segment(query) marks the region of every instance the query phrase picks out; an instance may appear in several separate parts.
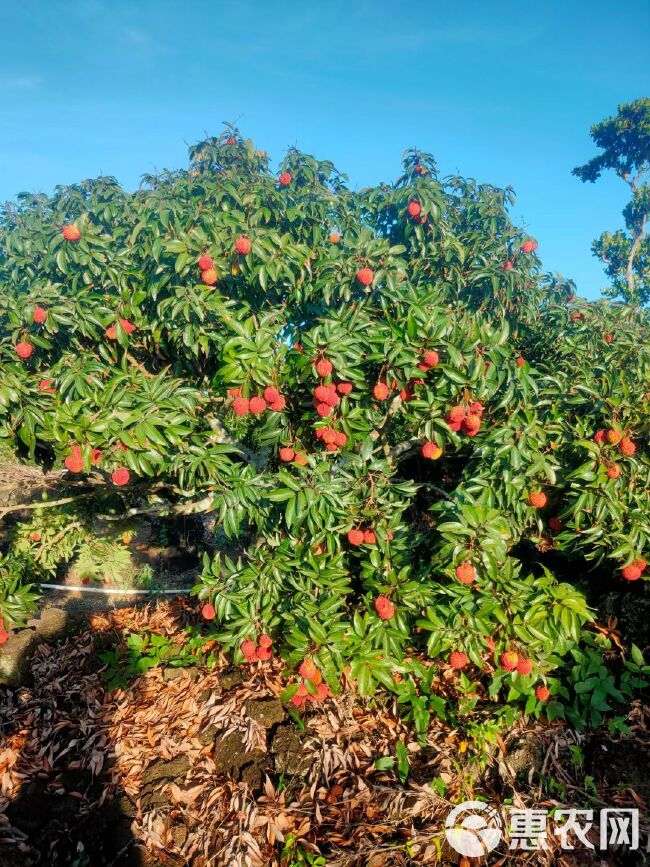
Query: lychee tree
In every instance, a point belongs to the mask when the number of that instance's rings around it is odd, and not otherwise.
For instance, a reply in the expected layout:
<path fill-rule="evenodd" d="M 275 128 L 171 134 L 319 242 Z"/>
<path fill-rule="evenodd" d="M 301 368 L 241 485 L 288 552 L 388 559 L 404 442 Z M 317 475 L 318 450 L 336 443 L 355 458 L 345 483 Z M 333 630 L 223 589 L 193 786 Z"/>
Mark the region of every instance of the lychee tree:
<path fill-rule="evenodd" d="M 265 155 L 233 127 L 190 148 L 189 169 L 146 176 L 138 192 L 127 193 L 110 177 L 58 188 L 52 196 L 23 194 L 3 209 L 0 224 L 0 435 L 7 473 L 26 473 L 20 502 L 0 508 L 0 516 L 13 519 L 0 568 L 0 606 L 5 627 L 20 626 L 34 600 L 34 584 L 74 553 L 91 518 L 109 512 L 131 516 L 211 513 L 228 541 L 219 554 L 207 553 L 197 593 L 213 634 L 238 663 L 285 657 L 290 675 L 286 698 L 299 707 L 351 684 L 364 695 L 381 688 L 397 694 L 423 732 L 432 709 L 441 713 L 439 678 L 452 679 L 463 712 L 500 697 L 529 713 L 577 714 L 571 684 L 588 682 L 589 659 L 606 651 L 607 639 L 593 630 L 584 591 L 592 569 L 609 570 L 612 588 L 644 582 L 650 535 L 650 454 L 648 450 L 650 371 L 649 314 L 635 307 L 579 301 L 570 282 L 541 273 L 536 241 L 511 223 L 512 191 L 440 174 L 432 156 L 409 149 L 398 181 L 353 193 L 333 165 L 290 149 L 275 175 Z M 48 500 L 29 501 L 38 467 L 48 472 Z M 598 685 L 596 702 L 578 712 L 597 723 L 609 699 Z"/>

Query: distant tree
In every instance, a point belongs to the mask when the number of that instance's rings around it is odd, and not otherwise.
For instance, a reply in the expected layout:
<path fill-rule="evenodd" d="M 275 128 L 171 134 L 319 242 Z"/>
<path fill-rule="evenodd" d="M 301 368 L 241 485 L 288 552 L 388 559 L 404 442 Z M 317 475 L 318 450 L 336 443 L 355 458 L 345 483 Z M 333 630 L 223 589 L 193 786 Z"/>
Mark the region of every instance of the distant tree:
<path fill-rule="evenodd" d="M 604 262 L 607 274 L 612 280 L 612 286 L 604 293 L 613 298 L 621 298 L 631 303 L 647 304 L 650 300 L 650 239 L 646 233 L 650 211 L 650 187 L 646 179 L 650 169 L 650 98 L 642 98 L 630 103 L 618 106 L 618 115 L 593 125 L 589 134 L 602 152 L 583 165 L 574 169 L 572 173 L 583 181 L 595 182 L 604 170 L 611 169 L 630 186 L 632 197 L 624 209 L 625 231 L 605 232 L 592 245 L 593 253 Z"/>

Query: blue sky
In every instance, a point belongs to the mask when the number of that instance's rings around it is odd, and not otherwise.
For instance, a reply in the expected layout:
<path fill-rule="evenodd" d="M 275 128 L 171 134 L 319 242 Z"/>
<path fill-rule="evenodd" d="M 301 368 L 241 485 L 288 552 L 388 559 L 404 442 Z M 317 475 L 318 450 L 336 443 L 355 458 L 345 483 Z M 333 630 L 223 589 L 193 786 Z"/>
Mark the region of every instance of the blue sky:
<path fill-rule="evenodd" d="M 221 120 L 233 120 L 276 160 L 289 144 L 334 161 L 356 187 L 397 176 L 402 150 L 414 145 L 434 153 L 444 173 L 455 172 L 500 185 L 512 184 L 518 195 L 513 217 L 538 238 L 544 267 L 576 279 L 580 294 L 596 298 L 607 279 L 590 251 L 591 242 L 603 229 L 619 227 L 627 188 L 613 176 L 586 186 L 570 175 L 571 169 L 596 153 L 587 133 L 591 124 L 616 112 L 617 105 L 649 94 L 650 5 L 644 0 L 615 4 L 608 0 L 547 1 L 535 4 L 479 0 L 386 2 L 368 0 L 281 2 L 271 0 L 23 0 L 3 4 L 0 59 L 0 201 L 22 190 L 38 191 L 102 173 L 114 175 L 128 188 L 135 188 L 143 172 L 186 165 L 186 145 L 221 129 Z"/>

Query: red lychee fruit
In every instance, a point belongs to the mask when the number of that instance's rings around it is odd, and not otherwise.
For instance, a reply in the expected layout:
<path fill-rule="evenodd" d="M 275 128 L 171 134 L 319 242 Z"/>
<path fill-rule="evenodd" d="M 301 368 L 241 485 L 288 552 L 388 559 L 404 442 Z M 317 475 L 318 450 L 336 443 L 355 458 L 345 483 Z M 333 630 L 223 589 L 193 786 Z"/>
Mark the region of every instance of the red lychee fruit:
<path fill-rule="evenodd" d="M 72 447 L 70 455 L 65 458 L 64 463 L 65 466 L 68 471 L 74 473 L 79 473 L 83 471 L 83 460 L 80 446 L 76 445 Z"/>
<path fill-rule="evenodd" d="M 35 531 L 30 534 L 29 534 L 28 538 L 30 542 L 37 543 L 41 540 L 41 533 L 37 531 Z"/>
<path fill-rule="evenodd" d="M 255 662 L 257 658 L 257 650 L 255 642 L 250 639 L 245 639 L 241 644 L 240 648 L 243 655 L 246 661 L 250 663 Z"/>
<path fill-rule="evenodd" d="M 24 360 L 28 359 L 32 355 L 33 351 L 33 346 L 29 343 L 25 341 L 20 341 L 15 345 L 15 350 L 18 357 Z"/>
<path fill-rule="evenodd" d="M 474 415 L 480 418 L 482 418 L 484 411 L 484 407 L 479 401 L 475 401 L 470 404 L 469 411 L 469 415 Z"/>
<path fill-rule="evenodd" d="M 541 509 L 545 507 L 548 499 L 546 494 L 541 491 L 531 491 L 529 495 L 528 500 L 530 505 L 537 509 Z"/>
<path fill-rule="evenodd" d="M 307 456 L 305 452 L 297 452 L 294 459 L 294 463 L 299 466 L 308 466 L 308 461 Z"/>
<path fill-rule="evenodd" d="M 204 254 L 199 257 L 198 262 L 198 267 L 202 272 L 208 270 L 212 269 L 214 264 L 212 258 L 206 254 Z"/>
<path fill-rule="evenodd" d="M 538 248 L 538 243 L 533 239 L 529 239 L 524 242 L 521 247 L 521 250 L 525 255 L 534 251 Z"/>
<path fill-rule="evenodd" d="M 68 225 L 63 227 L 62 232 L 63 238 L 67 241 L 75 242 L 79 240 L 81 236 L 79 229 L 73 225 Z"/>
<path fill-rule="evenodd" d="M 338 233 L 332 232 L 329 237 L 330 243 L 334 244 L 335 245 L 339 243 L 341 239 L 341 235 Z"/>
<path fill-rule="evenodd" d="M 356 546 L 360 546 L 364 541 L 364 532 L 359 529 L 351 529 L 347 534 L 347 538 L 350 544 Z"/>
<path fill-rule="evenodd" d="M 112 472 L 111 477 L 113 483 L 117 486 L 123 486 L 128 483 L 130 478 L 130 474 L 128 469 L 124 467 L 120 467 Z"/>
<path fill-rule="evenodd" d="M 252 414 L 259 414 L 263 413 L 266 409 L 267 405 L 265 399 L 259 396 L 255 396 L 250 399 L 249 404 L 249 409 Z"/>
<path fill-rule="evenodd" d="M 375 399 L 384 401 L 388 397 L 389 393 L 389 388 L 385 382 L 378 382 L 374 387 L 372 392 Z"/>
<path fill-rule="evenodd" d="M 429 367 L 435 367 L 439 362 L 439 353 L 434 350 L 426 350 L 423 354 L 423 363 Z"/>
<path fill-rule="evenodd" d="M 524 357 L 518 356 L 516 360 L 516 364 L 519 368 L 523 367 L 525 363 L 525 359 L 523 358 Z"/>
<path fill-rule="evenodd" d="M 38 386 L 38 390 L 42 392 L 54 392 L 57 390 L 53 386 L 53 380 L 49 379 L 44 379 L 39 382 Z"/>
<path fill-rule="evenodd" d="M 636 447 L 634 443 L 631 438 L 627 437 L 623 437 L 619 444 L 619 449 L 622 455 L 628 457 L 634 455 L 636 451 Z"/>
<path fill-rule="evenodd" d="M 501 269 L 505 271 L 510 271 L 514 269 L 514 265 L 513 264 L 510 260 L 507 260 L 502 264 Z"/>
<path fill-rule="evenodd" d="M 387 620 L 393 617 L 395 613 L 395 607 L 389 598 L 383 595 L 379 595 L 374 601 L 374 605 L 376 612 L 380 619 Z"/>
<path fill-rule="evenodd" d="M 644 558 L 638 558 L 633 561 L 633 564 L 643 572 L 645 571 L 647 567 L 647 563 Z"/>
<path fill-rule="evenodd" d="M 280 397 L 280 393 L 276 388 L 271 386 L 267 386 L 264 390 L 263 395 L 265 400 L 269 403 L 273 403 L 277 401 Z"/>
<path fill-rule="evenodd" d="M 427 441 L 422 445 L 421 452 L 422 456 L 427 459 L 435 460 L 439 458 L 442 454 L 442 450 L 436 443 L 431 441 Z"/>
<path fill-rule="evenodd" d="M 270 647 L 258 647 L 256 651 L 256 660 L 261 661 L 267 661 L 271 659 L 272 655 L 272 651 Z"/>
<path fill-rule="evenodd" d="M 607 344 L 611 344 L 613 340 L 613 335 L 610 333 L 606 333 L 604 336 L 604 340 Z"/>
<path fill-rule="evenodd" d="M 606 430 L 598 430 L 594 435 L 593 440 L 595 443 L 600 445 L 604 442 L 606 435 Z"/>
<path fill-rule="evenodd" d="M 519 657 L 516 666 L 518 673 L 524 676 L 529 675 L 533 669 L 533 665 L 531 660 L 523 657 Z"/>
<path fill-rule="evenodd" d="M 612 428 L 607 431 L 606 435 L 608 443 L 612 445 L 617 445 L 622 440 L 623 436 L 621 432 L 617 430 Z"/>
<path fill-rule="evenodd" d="M 281 394 L 277 400 L 269 404 L 268 408 L 272 411 L 277 412 L 283 411 L 286 406 L 286 400 Z"/>
<path fill-rule="evenodd" d="M 374 274 L 373 270 L 367 267 L 365 267 L 358 270 L 356 276 L 358 281 L 361 285 L 368 286 L 372 283 L 374 278 Z"/>
<path fill-rule="evenodd" d="M 335 438 L 334 442 L 337 447 L 343 447 L 347 445 L 347 435 L 342 432 L 335 432 Z"/>
<path fill-rule="evenodd" d="M 339 382 L 336 387 L 338 392 L 343 396 L 347 395 L 351 392 L 353 387 L 351 383 L 347 382 Z"/>
<path fill-rule="evenodd" d="M 292 177 L 291 173 L 287 171 L 284 172 L 279 175 L 279 185 L 285 187 L 291 184 Z"/>
<path fill-rule="evenodd" d="M 209 620 L 214 619 L 216 615 L 216 611 L 214 607 L 211 603 L 207 603 L 202 606 L 201 613 L 204 619 Z"/>
<path fill-rule="evenodd" d="M 449 657 L 449 663 L 452 669 L 459 670 L 464 668 L 469 664 L 469 660 L 466 654 L 460 651 L 455 650 L 451 653 Z"/>
<path fill-rule="evenodd" d="M 319 403 L 316 407 L 316 411 L 320 417 L 325 418 L 329 417 L 332 411 L 332 407 L 325 403 Z"/>
<path fill-rule="evenodd" d="M 480 429 L 481 425 L 481 418 L 477 415 L 470 414 L 465 417 L 461 423 L 462 428 L 468 437 L 472 437 L 476 435 Z"/>
<path fill-rule="evenodd" d="M 272 638 L 266 634 L 262 634 L 259 639 L 258 643 L 261 648 L 269 648 L 272 646 L 273 642 Z"/>
<path fill-rule="evenodd" d="M 201 275 L 201 280 L 205 285 L 212 286 L 216 284 L 218 280 L 218 276 L 216 270 L 212 268 L 204 270 Z"/>
<path fill-rule="evenodd" d="M 314 679 L 318 679 L 319 671 L 313 660 L 309 657 L 305 657 L 300 665 L 298 670 L 300 675 L 307 680 L 313 681 Z"/>
<path fill-rule="evenodd" d="M 375 544 L 377 540 L 376 535 L 374 531 L 370 529 L 366 529 L 363 534 L 364 538 L 364 544 Z"/>
<path fill-rule="evenodd" d="M 622 569 L 621 573 L 624 578 L 629 581 L 633 581 L 637 580 L 642 576 L 642 570 L 634 563 L 632 563 Z"/>
<path fill-rule="evenodd" d="M 235 253 L 242 255 L 247 255 L 251 252 L 252 246 L 251 240 L 245 236 L 241 236 L 236 239 L 235 244 Z"/>
<path fill-rule="evenodd" d="M 463 407 L 459 405 L 454 406 L 449 410 L 448 417 L 451 422 L 462 422 L 465 417 L 465 411 Z"/>
<path fill-rule="evenodd" d="M 91 462 L 94 466 L 100 461 L 102 453 L 99 448 L 93 448 L 91 454 Z"/>
<path fill-rule="evenodd" d="M 295 452 L 293 448 L 288 447 L 284 447 L 279 450 L 279 456 L 281 460 L 285 462 L 289 462 L 293 461 L 295 457 Z"/>
<path fill-rule="evenodd" d="M 458 565 L 455 570 L 456 577 L 459 582 L 466 585 L 471 584 L 476 580 L 476 571 L 474 566 L 471 563 L 465 562 Z"/>
<path fill-rule="evenodd" d="M 241 416 L 247 415 L 249 411 L 250 405 L 248 399 L 240 396 L 236 398 L 233 402 L 232 407 L 236 415 Z"/>
<path fill-rule="evenodd" d="M 0 645 L 3 645 L 8 641 L 9 637 L 9 633 L 4 629 L 0 630 Z"/>
<path fill-rule="evenodd" d="M 537 700 L 542 702 L 546 702 L 550 696 L 550 691 L 546 686 L 542 685 L 538 685 L 535 690 L 535 696 Z"/>
<path fill-rule="evenodd" d="M 33 310 L 33 322 L 37 324 L 42 324 L 46 321 L 47 317 L 47 312 L 41 305 L 36 305 Z"/>
<path fill-rule="evenodd" d="M 416 217 L 421 214 L 422 208 L 419 202 L 415 200 L 411 200 L 408 204 L 407 209 L 408 215 L 412 217 Z"/>
<path fill-rule="evenodd" d="M 319 376 L 323 378 L 327 377 L 332 373 L 333 369 L 333 364 L 328 360 L 322 357 L 316 364 L 316 370 Z"/>
<path fill-rule="evenodd" d="M 117 335 L 116 328 L 114 325 L 110 325 L 105 331 L 106 336 L 110 339 L 112 340 L 116 340 L 117 339 Z"/>
<path fill-rule="evenodd" d="M 329 400 L 331 396 L 331 391 L 330 387 L 321 384 L 314 389 L 314 397 L 317 402 L 323 402 L 329 404 Z"/>
<path fill-rule="evenodd" d="M 608 465 L 607 470 L 607 475 L 610 480 L 614 480 L 619 478 L 621 474 L 621 469 L 617 464 L 613 463 Z"/>
<path fill-rule="evenodd" d="M 519 661 L 519 657 L 517 653 L 513 651 L 506 651 L 499 656 L 499 663 L 502 668 L 507 671 L 514 671 L 517 667 Z"/>
<path fill-rule="evenodd" d="M 557 517 L 551 517 L 549 520 L 549 525 L 550 529 L 554 532 L 560 532 L 563 527 L 562 521 Z"/>

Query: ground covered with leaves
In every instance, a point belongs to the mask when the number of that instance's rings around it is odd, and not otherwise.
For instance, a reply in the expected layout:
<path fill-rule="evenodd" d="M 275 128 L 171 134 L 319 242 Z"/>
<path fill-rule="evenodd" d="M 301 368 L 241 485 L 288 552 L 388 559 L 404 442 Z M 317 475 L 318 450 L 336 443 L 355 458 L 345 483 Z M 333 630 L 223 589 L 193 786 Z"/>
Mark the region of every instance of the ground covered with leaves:
<path fill-rule="evenodd" d="M 517 726 L 480 743 L 470 733 L 434 717 L 423 746 L 403 721 L 393 700 L 372 701 L 358 696 L 349 682 L 339 695 L 299 713 L 279 701 L 287 676 L 279 659 L 232 668 L 212 642 L 192 643 L 186 629 L 197 620 L 189 602 L 177 600 L 94 615 L 86 631 L 55 644 L 41 644 L 31 663 L 33 685 L 1 693 L 0 716 L 3 738 L 0 753 L 0 862 L 4 865 L 193 865 L 283 865 L 332 865 L 338 867 L 449 863 L 463 861 L 445 842 L 444 820 L 455 803 L 476 798 L 494 803 L 551 810 L 559 805 L 598 808 L 604 804 L 640 808 L 642 830 L 650 788 L 645 771 L 650 755 L 649 708 L 633 704 L 628 720 L 633 735 L 610 738 L 602 731 L 583 737 L 559 722 Z M 490 863 L 565 864 L 642 863 L 640 853 L 603 858 L 599 852 L 562 853 L 549 835 L 547 851 L 509 852 L 506 841 L 490 857 Z M 457 675 L 442 672 L 437 688 L 444 695 L 447 679 Z M 133 653 L 133 635 L 139 636 L 138 654 Z"/>

